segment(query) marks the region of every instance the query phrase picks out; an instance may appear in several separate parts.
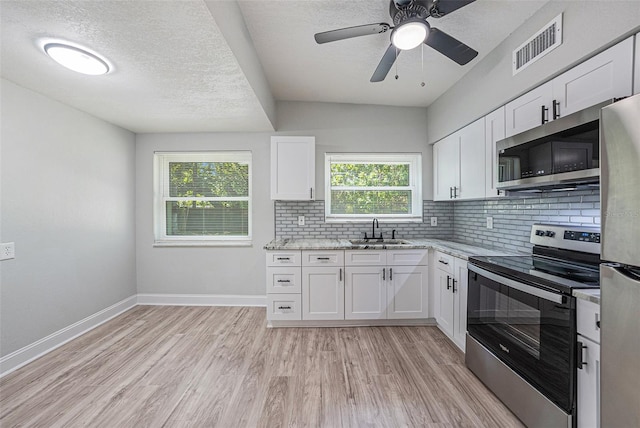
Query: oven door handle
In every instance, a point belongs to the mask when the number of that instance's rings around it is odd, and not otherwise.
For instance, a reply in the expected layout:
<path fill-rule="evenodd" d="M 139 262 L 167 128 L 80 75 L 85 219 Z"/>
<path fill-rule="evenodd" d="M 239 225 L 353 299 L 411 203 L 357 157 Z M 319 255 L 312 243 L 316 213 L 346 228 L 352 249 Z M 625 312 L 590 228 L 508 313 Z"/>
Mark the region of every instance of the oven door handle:
<path fill-rule="evenodd" d="M 478 274 L 488 279 L 523 292 L 542 298 L 546 300 L 561 304 L 563 303 L 563 295 L 551 292 L 516 281 L 493 273 L 471 264 L 468 265 L 468 270 Z"/>

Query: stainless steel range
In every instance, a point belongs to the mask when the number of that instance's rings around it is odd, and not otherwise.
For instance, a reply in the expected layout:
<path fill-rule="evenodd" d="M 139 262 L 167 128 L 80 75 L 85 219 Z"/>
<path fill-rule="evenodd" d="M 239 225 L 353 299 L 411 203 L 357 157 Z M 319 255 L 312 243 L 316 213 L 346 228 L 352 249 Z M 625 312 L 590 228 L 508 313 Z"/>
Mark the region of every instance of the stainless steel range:
<path fill-rule="evenodd" d="M 570 226 L 533 224 L 530 241 L 534 246 L 531 256 L 475 257 L 469 259 L 469 277 L 467 314 L 468 330 L 466 345 L 466 365 L 529 427 L 575 427 L 576 395 L 576 301 L 572 294 L 574 288 L 599 288 L 600 229 Z"/>

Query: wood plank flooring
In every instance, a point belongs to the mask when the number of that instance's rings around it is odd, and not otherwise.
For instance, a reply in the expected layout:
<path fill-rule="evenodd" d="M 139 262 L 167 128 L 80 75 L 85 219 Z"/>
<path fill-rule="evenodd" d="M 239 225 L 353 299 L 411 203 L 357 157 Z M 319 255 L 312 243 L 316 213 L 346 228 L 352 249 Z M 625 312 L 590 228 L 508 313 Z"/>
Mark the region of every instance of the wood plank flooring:
<path fill-rule="evenodd" d="M 521 423 L 501 403 L 464 365 L 463 356 L 436 327 L 301 328 L 266 329 L 265 308 L 138 306 L 0 380 L 0 427 L 370 427 L 522 427 Z"/>

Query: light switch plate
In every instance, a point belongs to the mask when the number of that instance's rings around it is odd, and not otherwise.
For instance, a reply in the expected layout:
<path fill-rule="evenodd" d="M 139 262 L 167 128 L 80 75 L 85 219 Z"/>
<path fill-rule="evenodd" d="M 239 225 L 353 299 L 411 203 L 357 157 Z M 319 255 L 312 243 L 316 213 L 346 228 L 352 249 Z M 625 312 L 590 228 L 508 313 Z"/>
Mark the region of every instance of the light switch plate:
<path fill-rule="evenodd" d="M 15 245 L 12 241 L 8 243 L 4 243 L 0 244 L 0 260 L 4 260 L 13 259 L 15 258 Z"/>
<path fill-rule="evenodd" d="M 486 227 L 489 229 L 493 229 L 493 217 L 487 217 L 486 220 Z"/>
<path fill-rule="evenodd" d="M 303 215 L 299 215 L 301 216 L 298 216 L 298 225 L 300 226 L 304 226 L 305 224 L 305 217 Z"/>
<path fill-rule="evenodd" d="M 430 218 L 430 223 L 432 227 L 438 226 L 437 225 L 437 216 L 436 218 L 435 216 Z"/>

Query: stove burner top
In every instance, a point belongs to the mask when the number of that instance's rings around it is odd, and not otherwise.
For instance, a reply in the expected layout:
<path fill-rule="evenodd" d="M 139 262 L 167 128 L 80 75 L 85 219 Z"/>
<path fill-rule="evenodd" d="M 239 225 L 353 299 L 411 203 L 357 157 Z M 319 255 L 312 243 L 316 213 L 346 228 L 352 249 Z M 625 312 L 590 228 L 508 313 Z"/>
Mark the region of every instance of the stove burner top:
<path fill-rule="evenodd" d="M 554 259 L 537 255 L 530 256 L 504 256 L 474 257 L 470 258 L 470 262 L 492 272 L 512 277 L 521 280 L 526 280 L 534 285 L 549 288 L 570 294 L 572 289 L 585 288 L 599 288 L 599 266 L 583 264 Z"/>

